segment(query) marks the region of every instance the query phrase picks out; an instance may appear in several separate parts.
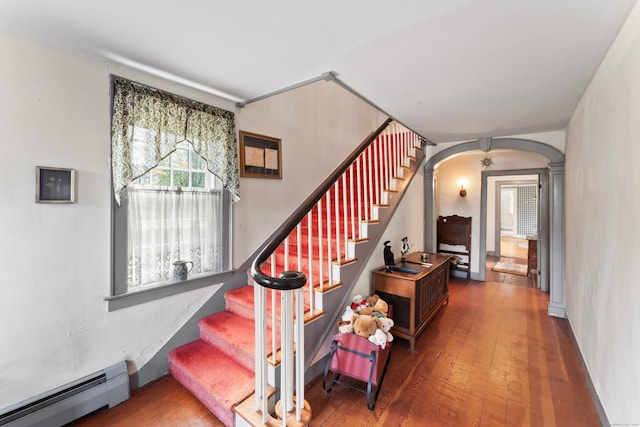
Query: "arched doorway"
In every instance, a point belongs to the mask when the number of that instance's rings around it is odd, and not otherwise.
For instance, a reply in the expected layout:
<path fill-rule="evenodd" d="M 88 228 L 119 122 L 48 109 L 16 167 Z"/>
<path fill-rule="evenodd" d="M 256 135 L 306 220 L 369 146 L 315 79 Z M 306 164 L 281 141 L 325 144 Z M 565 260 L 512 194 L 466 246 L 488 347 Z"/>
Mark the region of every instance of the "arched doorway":
<path fill-rule="evenodd" d="M 541 221 L 547 221 L 545 234 L 540 244 L 541 257 L 548 259 L 548 267 L 543 266 L 545 284 L 541 289 L 550 291 L 548 314 L 557 317 L 566 318 L 566 297 L 564 275 L 564 155 L 557 149 L 547 144 L 532 140 L 515 138 L 484 138 L 465 142 L 438 152 L 428 159 L 424 168 L 424 187 L 425 191 L 424 204 L 424 235 L 425 250 L 435 252 L 436 204 L 434 170 L 435 166 L 454 155 L 478 149 L 488 152 L 492 149 L 505 149 L 525 151 L 540 154 L 549 160 L 546 179 L 541 181 L 541 203 L 546 204 L 541 210 Z M 486 230 L 487 190 L 486 175 L 483 174 L 481 193 L 481 210 L 478 259 L 481 267 L 476 279 L 484 280 L 486 274 L 483 267 L 486 262 Z"/>

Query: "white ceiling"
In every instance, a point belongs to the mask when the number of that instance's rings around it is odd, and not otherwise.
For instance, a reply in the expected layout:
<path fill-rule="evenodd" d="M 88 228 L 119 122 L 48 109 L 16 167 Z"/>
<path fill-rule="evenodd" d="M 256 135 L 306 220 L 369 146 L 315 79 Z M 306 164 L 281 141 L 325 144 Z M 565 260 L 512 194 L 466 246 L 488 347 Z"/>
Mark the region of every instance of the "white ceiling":
<path fill-rule="evenodd" d="M 127 64 L 166 74 L 221 92 L 241 101 L 261 96 L 333 71 L 340 81 L 419 134 L 435 142 L 458 141 L 481 137 L 513 135 L 563 129 L 581 96 L 636 0 L 366 0 L 328 0 L 312 2 L 297 0 L 101 0 L 0 0 L 0 25 L 66 47 L 114 59 Z"/>

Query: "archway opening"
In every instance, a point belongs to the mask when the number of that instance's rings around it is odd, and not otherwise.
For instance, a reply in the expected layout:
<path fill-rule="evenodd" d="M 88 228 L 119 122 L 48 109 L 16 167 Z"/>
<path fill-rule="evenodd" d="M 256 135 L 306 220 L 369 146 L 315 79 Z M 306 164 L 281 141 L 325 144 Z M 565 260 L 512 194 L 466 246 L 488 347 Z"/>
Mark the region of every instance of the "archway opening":
<path fill-rule="evenodd" d="M 490 192 L 488 188 L 489 176 L 531 174 L 540 176 L 540 215 L 538 251 L 539 286 L 541 290 L 550 292 L 549 314 L 565 318 L 564 255 L 564 155 L 554 147 L 537 141 L 514 138 L 497 138 L 471 141 L 450 147 L 431 156 L 425 164 L 425 207 L 424 246 L 427 251 L 435 251 L 435 227 L 437 216 L 454 214 L 472 217 L 472 253 L 477 261 L 472 267 L 472 279 L 486 280 L 487 234 L 487 202 Z M 455 196 L 451 188 L 457 187 L 457 181 L 451 171 L 443 172 L 446 168 L 439 166 L 451 162 L 472 164 L 476 161 L 477 167 L 469 167 L 467 197 Z M 502 159 L 503 153 L 507 153 L 511 156 L 531 157 L 538 158 L 539 162 L 530 168 Z M 481 161 L 486 157 L 492 158 L 494 164 L 489 168 L 481 168 Z M 460 175 L 459 165 L 454 169 Z"/>

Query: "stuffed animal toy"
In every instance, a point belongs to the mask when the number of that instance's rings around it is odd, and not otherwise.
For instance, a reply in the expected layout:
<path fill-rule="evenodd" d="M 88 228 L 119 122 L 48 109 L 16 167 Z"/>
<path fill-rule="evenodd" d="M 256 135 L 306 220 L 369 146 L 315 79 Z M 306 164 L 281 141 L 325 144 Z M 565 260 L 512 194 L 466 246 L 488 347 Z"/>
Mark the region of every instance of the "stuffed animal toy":
<path fill-rule="evenodd" d="M 369 337 L 369 341 L 375 344 L 380 346 L 382 349 L 386 348 L 387 342 L 387 337 L 385 333 L 381 329 L 377 329 L 374 334 Z"/>
<path fill-rule="evenodd" d="M 387 317 L 388 313 L 388 304 L 377 295 L 372 295 L 374 296 L 367 297 L 366 300 L 370 306 L 362 309 L 358 312 L 361 314 L 367 314 L 372 316 L 381 317 Z"/>
<path fill-rule="evenodd" d="M 378 301 L 379 300 L 379 296 L 376 294 L 375 294 L 365 297 L 365 300 L 368 306 L 370 307 L 374 307 Z"/>
<path fill-rule="evenodd" d="M 375 334 L 376 330 L 380 329 L 382 325 L 381 320 L 378 318 L 367 315 L 360 315 L 356 313 L 353 316 L 351 322 L 353 329 L 354 333 L 368 339 L 370 336 Z"/>
<path fill-rule="evenodd" d="M 388 314 L 388 304 L 382 299 L 380 298 L 379 297 L 373 307 L 373 310 L 378 312 L 382 314 L 386 318 Z"/>
<path fill-rule="evenodd" d="M 347 306 L 341 318 L 342 321 L 348 321 L 350 322 L 352 318 L 355 313 L 351 306 Z"/>
<path fill-rule="evenodd" d="M 338 329 L 340 333 L 346 334 L 353 333 L 353 325 L 352 325 L 350 320 L 346 321 L 342 320 L 344 321 L 338 321 Z"/>
<path fill-rule="evenodd" d="M 363 299 L 361 295 L 355 295 L 352 300 L 351 307 L 350 305 L 351 309 L 355 312 L 358 312 L 363 308 L 367 307 L 367 303 L 365 299 Z"/>
<path fill-rule="evenodd" d="M 393 336 L 390 332 L 390 330 L 394 325 L 394 321 L 390 318 L 386 318 L 386 317 L 381 319 L 381 329 L 385 334 L 387 338 L 387 342 L 389 342 L 393 341 Z"/>

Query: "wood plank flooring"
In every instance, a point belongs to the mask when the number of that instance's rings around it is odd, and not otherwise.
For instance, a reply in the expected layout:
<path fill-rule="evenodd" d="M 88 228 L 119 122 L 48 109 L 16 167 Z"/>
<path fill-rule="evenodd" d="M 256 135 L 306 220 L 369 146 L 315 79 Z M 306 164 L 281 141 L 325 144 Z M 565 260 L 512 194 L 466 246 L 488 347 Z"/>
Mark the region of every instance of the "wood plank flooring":
<path fill-rule="evenodd" d="M 322 391 L 321 378 L 314 379 L 306 389 L 306 398 L 314 411 L 311 426 L 500 426 L 588 427 L 600 424 L 583 375 L 582 367 L 568 321 L 547 316 L 548 295 L 532 287 L 530 278 L 493 272 L 489 269 L 495 260 L 487 263 L 487 282 L 480 282 L 452 279 L 450 285 L 450 303 L 443 308 L 417 340 L 415 352 L 410 352 L 408 342 L 398 339 L 394 340 L 389 368 L 374 412 L 367 410 L 365 394 L 338 386 L 328 395 Z M 76 422 L 73 426 L 219 426 L 223 425 L 171 377 L 165 377 L 134 392 L 130 400 L 110 410 L 97 413 Z"/>

